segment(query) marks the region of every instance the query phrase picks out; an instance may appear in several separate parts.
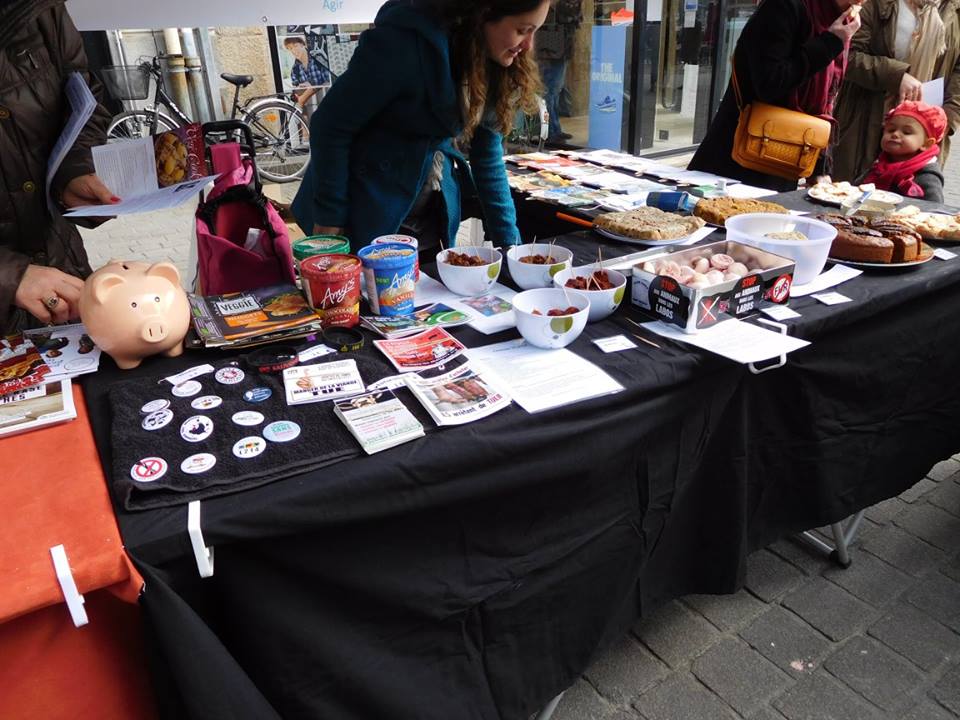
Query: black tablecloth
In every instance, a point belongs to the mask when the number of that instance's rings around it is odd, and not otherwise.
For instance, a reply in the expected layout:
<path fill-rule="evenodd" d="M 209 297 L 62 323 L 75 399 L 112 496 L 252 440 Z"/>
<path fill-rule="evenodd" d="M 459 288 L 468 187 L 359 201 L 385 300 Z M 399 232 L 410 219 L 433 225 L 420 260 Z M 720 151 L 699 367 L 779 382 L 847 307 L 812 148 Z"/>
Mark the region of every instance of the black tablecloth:
<path fill-rule="evenodd" d="M 960 449 L 960 315 L 960 261 L 934 261 L 909 272 L 864 275 L 840 287 L 854 302 L 828 308 L 807 297 L 790 302 L 803 317 L 789 322 L 792 332 L 814 344 L 790 355 L 787 366 L 759 375 L 728 361 L 666 339 L 627 352 L 603 354 L 589 340 L 633 330 L 624 317 L 642 318 L 628 305 L 606 321 L 590 325 L 570 349 L 604 368 L 627 388 L 622 393 L 531 416 L 515 406 L 475 424 L 436 431 L 424 440 L 202 504 L 205 540 L 215 547 L 215 575 L 199 579 L 186 531 L 186 508 L 117 513 L 127 547 L 147 581 L 143 603 L 150 622 L 161 696 L 169 717 L 464 718 L 525 718 L 574 680 L 601 648 L 657 603 L 688 592 L 732 592 L 741 585 L 746 553 L 787 533 L 826 524 L 905 489 L 934 463 Z M 119 375 L 106 360 L 104 370 L 84 383 L 98 444 L 110 467 L 106 390 Z M 204 355 L 153 360 L 123 378 L 197 364 Z M 584 260 L 593 259 L 598 238 L 584 232 L 557 240 Z M 516 337 L 513 331 L 490 337 L 460 328 L 454 332 L 469 346 Z M 603 241 L 605 258 L 638 249 Z"/>

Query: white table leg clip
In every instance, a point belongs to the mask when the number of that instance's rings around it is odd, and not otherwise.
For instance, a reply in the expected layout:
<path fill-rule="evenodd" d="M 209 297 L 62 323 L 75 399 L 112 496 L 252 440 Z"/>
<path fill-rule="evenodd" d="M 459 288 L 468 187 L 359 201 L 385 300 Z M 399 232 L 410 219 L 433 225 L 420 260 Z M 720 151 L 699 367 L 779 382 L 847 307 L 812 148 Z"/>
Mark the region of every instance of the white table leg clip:
<path fill-rule="evenodd" d="M 214 559 L 214 548 L 205 545 L 200 523 L 200 500 L 188 503 L 188 511 L 187 528 L 200 576 L 204 578 L 213 576 L 214 571 L 213 565 Z"/>
<path fill-rule="evenodd" d="M 748 363 L 747 366 L 751 373 L 758 374 L 771 370 L 782 367 L 787 363 L 787 354 L 781 354 L 778 362 L 766 366 L 758 369 L 755 363 Z M 758 318 L 758 322 L 765 324 L 774 328 L 784 335 L 788 334 L 788 329 L 786 325 L 764 318 Z"/>
<path fill-rule="evenodd" d="M 72 619 L 76 628 L 88 624 L 88 617 L 84 608 L 84 597 L 79 593 L 66 555 L 63 544 L 49 548 L 53 560 L 55 572 Z"/>

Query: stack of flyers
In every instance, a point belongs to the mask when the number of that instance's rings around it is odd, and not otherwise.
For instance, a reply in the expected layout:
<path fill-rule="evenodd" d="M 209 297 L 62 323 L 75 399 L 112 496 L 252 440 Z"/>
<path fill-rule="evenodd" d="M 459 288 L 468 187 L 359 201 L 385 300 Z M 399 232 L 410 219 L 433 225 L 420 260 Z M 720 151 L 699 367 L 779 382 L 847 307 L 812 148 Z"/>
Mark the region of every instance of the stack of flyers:
<path fill-rule="evenodd" d="M 374 340 L 373 344 L 381 351 L 400 372 L 420 371 L 440 366 L 452 360 L 461 354 L 466 347 L 442 328 L 432 328 L 416 335 L 401 339 L 391 340 Z"/>
<path fill-rule="evenodd" d="M 379 390 L 358 395 L 335 402 L 335 413 L 361 445 L 367 454 L 372 454 L 420 437 L 424 437 L 424 429 L 422 425 L 394 394 L 391 390 Z"/>
<path fill-rule="evenodd" d="M 336 361 L 311 365 L 302 365 L 289 368 L 282 371 L 287 405 L 296 405 L 340 398 L 364 392 L 365 387 L 354 359 Z"/>
<path fill-rule="evenodd" d="M 488 377 L 483 377 L 472 369 L 468 363 L 440 376 L 429 378 L 413 375 L 407 377 L 407 385 L 438 425 L 454 425 L 467 423 L 490 415 L 506 407 L 511 401 L 507 394 L 493 386 Z"/>
<path fill-rule="evenodd" d="M 59 381 L 27 388 L 0 396 L 0 437 L 12 435 L 43 427 L 76 419 L 76 412 L 70 379 L 64 379 Z"/>
<path fill-rule="evenodd" d="M 361 323 L 369 329 L 388 339 L 405 337 L 432 327 L 449 327 L 464 324 L 470 319 L 466 314 L 441 303 L 436 303 L 420 309 L 409 315 L 401 316 L 361 316 Z"/>
<path fill-rule="evenodd" d="M 18 333 L 10 336 L 0 338 L 0 396 L 13 392 L 45 383 L 52 369 L 46 363 L 33 343 L 22 334 Z"/>
<path fill-rule="evenodd" d="M 47 382 L 73 377 L 97 371 L 101 352 L 91 339 L 82 324 L 67 325 L 27 330 L 23 333 L 36 347 L 51 370 L 50 374 L 45 378 Z"/>
<path fill-rule="evenodd" d="M 514 327 L 516 323 L 515 317 L 510 300 L 499 295 L 488 294 L 484 296 L 461 298 L 457 301 L 460 305 L 469 308 L 474 315 L 469 324 L 475 329 L 485 334 L 490 334 Z"/>

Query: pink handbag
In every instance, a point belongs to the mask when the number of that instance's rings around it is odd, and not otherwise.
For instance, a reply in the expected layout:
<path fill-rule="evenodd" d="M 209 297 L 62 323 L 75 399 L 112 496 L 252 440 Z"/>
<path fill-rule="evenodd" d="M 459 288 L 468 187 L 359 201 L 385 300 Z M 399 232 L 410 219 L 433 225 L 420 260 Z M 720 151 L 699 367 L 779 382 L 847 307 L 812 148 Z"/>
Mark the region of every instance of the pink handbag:
<path fill-rule="evenodd" d="M 263 194 L 254 163 L 251 159 L 241 157 L 241 145 L 236 142 L 224 142 L 209 146 L 213 172 L 220 175 L 209 194 L 196 211 L 196 228 L 198 267 L 198 292 L 208 296 L 295 282 L 293 258 L 287 227 L 276 210 Z M 209 127 L 216 123 L 204 125 L 205 136 Z"/>

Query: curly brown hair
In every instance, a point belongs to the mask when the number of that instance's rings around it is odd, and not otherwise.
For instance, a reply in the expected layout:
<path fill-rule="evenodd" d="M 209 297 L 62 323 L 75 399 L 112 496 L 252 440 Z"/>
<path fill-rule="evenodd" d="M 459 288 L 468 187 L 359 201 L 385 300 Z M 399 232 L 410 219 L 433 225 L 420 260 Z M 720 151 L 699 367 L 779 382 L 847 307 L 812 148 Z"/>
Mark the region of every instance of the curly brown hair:
<path fill-rule="evenodd" d="M 505 17 L 533 11 L 547 2 L 554 4 L 555 0 L 426 0 L 425 4 L 437 15 L 449 32 L 452 64 L 461 89 L 460 105 L 464 127 L 459 140 L 468 142 L 483 119 L 489 106 L 495 114 L 494 129 L 505 135 L 511 131 L 517 108 L 530 115 L 538 111 L 537 95 L 543 92 L 539 69 L 532 53 L 520 53 L 509 67 L 503 67 L 489 58 L 482 26 L 487 22 L 496 22 Z"/>

